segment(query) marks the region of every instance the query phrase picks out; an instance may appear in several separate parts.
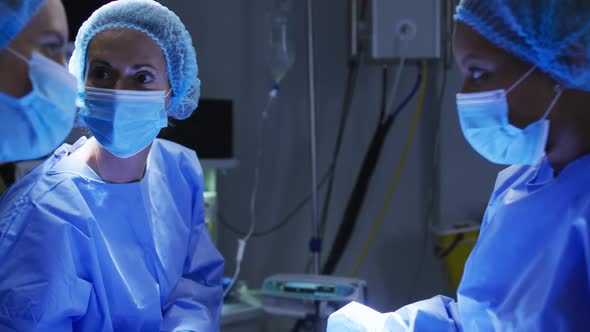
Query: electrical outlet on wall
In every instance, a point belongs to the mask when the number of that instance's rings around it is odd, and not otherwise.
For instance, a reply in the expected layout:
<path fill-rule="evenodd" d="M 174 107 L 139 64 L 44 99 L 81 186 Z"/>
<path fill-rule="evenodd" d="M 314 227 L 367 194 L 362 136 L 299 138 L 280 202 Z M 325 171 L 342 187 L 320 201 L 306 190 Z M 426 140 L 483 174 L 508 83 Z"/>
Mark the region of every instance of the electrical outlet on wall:
<path fill-rule="evenodd" d="M 371 0 L 371 56 L 372 60 L 383 62 L 394 61 L 401 58 L 414 59 L 438 59 L 443 55 L 441 38 L 444 33 L 444 27 L 442 13 L 443 5 L 441 0 L 415 0 L 411 1 L 389 0 Z"/>

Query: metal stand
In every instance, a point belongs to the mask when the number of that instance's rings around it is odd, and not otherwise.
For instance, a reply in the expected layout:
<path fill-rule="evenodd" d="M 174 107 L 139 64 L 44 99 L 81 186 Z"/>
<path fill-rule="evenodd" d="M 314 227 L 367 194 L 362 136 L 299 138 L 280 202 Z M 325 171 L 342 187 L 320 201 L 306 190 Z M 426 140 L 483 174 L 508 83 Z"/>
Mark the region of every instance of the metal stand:
<path fill-rule="evenodd" d="M 315 117 L 316 113 L 315 106 L 315 78 L 314 59 L 313 36 L 312 1 L 307 0 L 307 30 L 308 52 L 308 77 L 310 124 L 310 144 L 311 162 L 312 184 L 312 243 L 318 241 L 319 231 L 318 215 L 317 180 L 317 152 L 316 148 L 317 144 L 316 125 Z M 320 274 L 320 252 L 319 244 L 316 246 L 311 244 L 313 259 L 313 274 Z"/>
<path fill-rule="evenodd" d="M 320 271 L 320 262 L 321 240 L 319 237 L 319 232 L 317 182 L 317 152 L 316 117 L 315 82 L 314 54 L 313 35 L 313 21 L 312 0 L 307 0 L 307 31 L 308 53 L 308 78 L 309 100 L 310 124 L 310 151 L 311 155 L 312 195 L 312 238 L 310 242 L 310 248 L 313 258 L 313 274 L 319 275 Z M 316 312 L 313 321 L 313 332 L 319 332 L 321 325 L 319 311 L 319 303 L 316 303 Z"/>

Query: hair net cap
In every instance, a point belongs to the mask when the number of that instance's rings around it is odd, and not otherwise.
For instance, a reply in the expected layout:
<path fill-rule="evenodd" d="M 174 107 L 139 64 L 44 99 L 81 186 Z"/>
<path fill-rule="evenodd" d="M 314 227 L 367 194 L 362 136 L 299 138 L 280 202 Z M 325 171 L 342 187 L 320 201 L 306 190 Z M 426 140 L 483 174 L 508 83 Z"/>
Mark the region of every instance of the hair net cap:
<path fill-rule="evenodd" d="M 590 2 L 577 0 L 461 0 L 454 18 L 470 26 L 496 45 L 524 60 L 536 65 L 539 69 L 549 74 L 561 84 L 567 87 L 583 90 L 590 91 Z"/>
<path fill-rule="evenodd" d="M 37 12 L 45 1 L 46 0 L 0 0 L 0 50 L 5 48 L 20 31 L 27 25 L 30 20 Z"/>
<path fill-rule="evenodd" d="M 70 70 L 80 81 L 79 94 L 83 96 L 86 59 L 88 46 L 93 37 L 100 32 L 112 28 L 130 28 L 146 33 L 162 48 L 166 58 L 169 81 L 173 92 L 167 115 L 180 120 L 188 118 L 197 107 L 200 94 L 200 83 L 195 49 L 192 44 L 191 36 L 177 15 L 164 6 L 153 0 L 119 0 L 107 4 L 95 11 L 79 30 L 75 42 L 75 49 L 70 60 L 69 66 Z"/>

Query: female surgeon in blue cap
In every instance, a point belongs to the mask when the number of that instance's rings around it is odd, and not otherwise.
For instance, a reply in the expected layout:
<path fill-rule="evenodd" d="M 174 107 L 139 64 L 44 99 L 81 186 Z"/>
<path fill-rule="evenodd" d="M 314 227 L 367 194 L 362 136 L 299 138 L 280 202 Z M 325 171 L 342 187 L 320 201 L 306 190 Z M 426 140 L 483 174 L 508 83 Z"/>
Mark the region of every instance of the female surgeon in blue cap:
<path fill-rule="evenodd" d="M 195 152 L 173 143 L 155 138 L 161 128 L 167 126 L 167 116 L 184 120 L 196 108 L 200 89 L 195 51 L 190 35 L 174 13 L 153 0 L 119 0 L 101 7 L 85 22 L 78 33 L 69 69 L 79 78 L 80 119 L 95 137 L 88 139 L 82 138 L 72 146 L 63 144 L 51 157 L 16 184 L 0 201 L 0 331 L 219 331 L 222 296 L 221 278 L 225 262 L 211 242 L 204 220 L 203 180 L 201 168 Z"/>
<path fill-rule="evenodd" d="M 590 2 L 573 0 L 463 0 L 457 9 L 454 51 L 457 64 L 463 75 L 463 88 L 456 98 L 462 131 L 467 140 L 477 152 L 494 163 L 512 165 L 499 175 L 483 221 L 479 239 L 466 264 L 456 301 L 441 296 L 409 305 L 393 313 L 382 314 L 354 302 L 334 314 L 329 319 L 329 331 L 587 331 L 590 325 L 590 36 Z"/>
<path fill-rule="evenodd" d="M 38 158 L 48 155 L 63 141 L 70 132 L 74 123 L 75 113 L 76 79 L 67 70 L 64 65 L 65 47 L 68 37 L 67 22 L 64 8 L 60 0 L 0 0 L 0 162 L 5 162 Z"/>

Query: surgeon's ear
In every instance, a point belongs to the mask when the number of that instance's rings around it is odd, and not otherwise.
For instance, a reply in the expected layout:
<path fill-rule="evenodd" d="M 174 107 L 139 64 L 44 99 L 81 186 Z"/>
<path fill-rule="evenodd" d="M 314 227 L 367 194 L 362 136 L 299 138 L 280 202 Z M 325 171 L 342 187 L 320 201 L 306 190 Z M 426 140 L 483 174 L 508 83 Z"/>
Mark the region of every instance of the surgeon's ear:
<path fill-rule="evenodd" d="M 171 99 L 174 94 L 174 93 L 171 87 L 170 89 L 167 93 L 165 97 L 165 107 L 167 111 L 169 108 L 171 103 Z"/>

